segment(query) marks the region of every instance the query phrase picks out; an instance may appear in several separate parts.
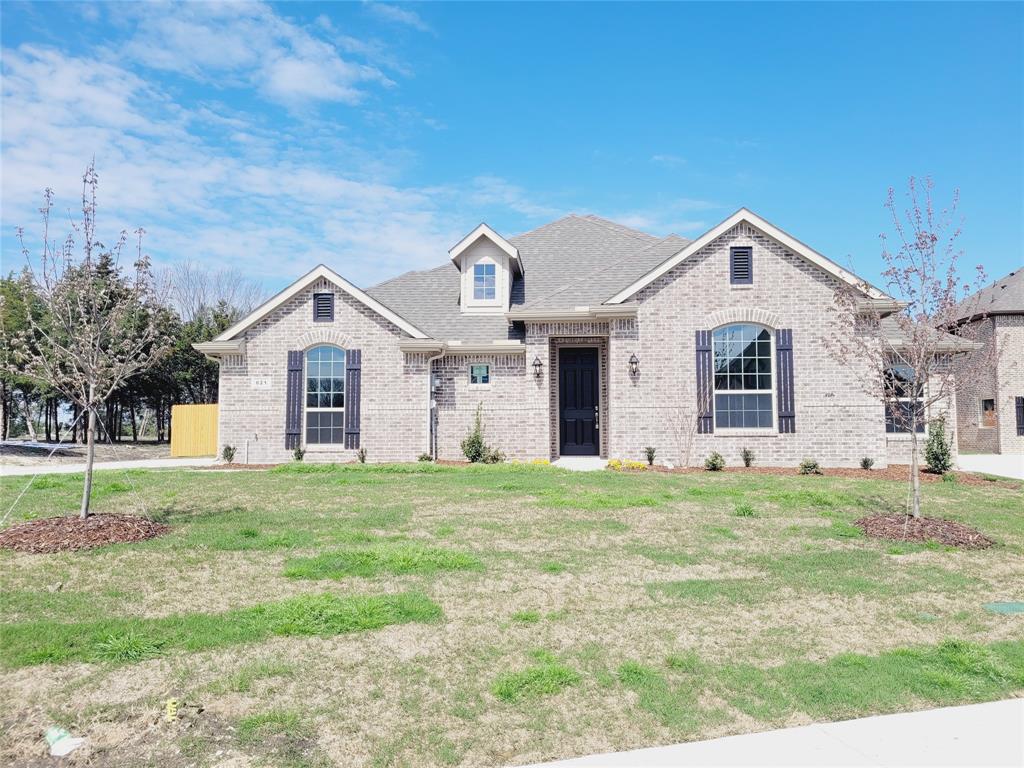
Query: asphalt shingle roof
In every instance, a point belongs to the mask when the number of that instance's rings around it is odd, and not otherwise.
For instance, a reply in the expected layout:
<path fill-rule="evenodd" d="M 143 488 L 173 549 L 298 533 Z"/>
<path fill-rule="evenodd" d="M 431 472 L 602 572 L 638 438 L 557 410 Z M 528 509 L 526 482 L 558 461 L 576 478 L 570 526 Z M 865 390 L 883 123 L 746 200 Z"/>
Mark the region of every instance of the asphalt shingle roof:
<path fill-rule="evenodd" d="M 961 304 L 962 313 L 954 319 L 961 320 L 966 319 L 970 316 L 986 314 L 1024 313 L 1024 267 L 1014 271 L 974 294 Z"/>
<path fill-rule="evenodd" d="M 600 217 L 570 215 L 508 240 L 519 250 L 526 274 L 513 280 L 511 309 L 572 309 L 577 306 L 599 304 L 680 250 L 688 241 L 675 235 L 661 239 Z M 368 293 L 435 339 L 486 342 L 499 339 L 521 339 L 522 335 L 500 315 L 471 315 L 462 313 L 459 304 L 460 283 L 458 270 L 451 262 L 434 269 L 407 273 L 368 289 Z"/>

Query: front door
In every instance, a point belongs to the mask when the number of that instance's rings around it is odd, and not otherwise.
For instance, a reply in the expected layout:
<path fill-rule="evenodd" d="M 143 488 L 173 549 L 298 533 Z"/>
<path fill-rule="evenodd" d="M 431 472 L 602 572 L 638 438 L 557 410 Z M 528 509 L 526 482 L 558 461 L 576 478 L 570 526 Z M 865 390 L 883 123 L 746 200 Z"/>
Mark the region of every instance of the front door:
<path fill-rule="evenodd" d="M 565 455 L 599 455 L 599 416 L 598 350 L 594 348 L 561 348 L 559 352 L 560 454 Z"/>

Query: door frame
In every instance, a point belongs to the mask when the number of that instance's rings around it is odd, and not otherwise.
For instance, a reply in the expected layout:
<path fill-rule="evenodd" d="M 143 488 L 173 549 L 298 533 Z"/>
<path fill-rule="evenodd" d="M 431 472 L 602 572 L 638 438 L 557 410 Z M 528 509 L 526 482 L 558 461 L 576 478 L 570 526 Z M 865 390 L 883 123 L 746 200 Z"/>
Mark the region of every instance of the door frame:
<path fill-rule="evenodd" d="M 554 417 L 551 423 L 554 431 L 552 443 L 553 458 L 559 458 L 561 454 L 561 374 L 560 353 L 561 349 L 594 349 L 597 354 L 597 364 L 598 436 L 596 457 L 606 458 L 606 446 L 605 433 L 607 418 L 606 400 L 603 394 L 605 382 L 602 369 L 607 349 L 607 338 L 599 341 L 575 340 L 567 340 L 563 342 L 557 339 L 550 339 L 551 349 L 556 362 L 553 368 Z"/>

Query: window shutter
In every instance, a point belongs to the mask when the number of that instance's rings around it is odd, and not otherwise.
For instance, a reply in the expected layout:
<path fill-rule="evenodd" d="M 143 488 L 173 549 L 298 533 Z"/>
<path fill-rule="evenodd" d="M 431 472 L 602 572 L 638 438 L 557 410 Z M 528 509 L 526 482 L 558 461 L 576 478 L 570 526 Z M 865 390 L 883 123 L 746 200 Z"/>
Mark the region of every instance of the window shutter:
<path fill-rule="evenodd" d="M 304 390 L 303 369 L 304 352 L 300 351 L 288 351 L 287 364 L 285 444 L 286 449 L 294 449 L 299 447 L 301 443 L 302 423 L 302 406 Z"/>
<path fill-rule="evenodd" d="M 1016 421 L 1016 432 L 1018 436 L 1024 436 L 1024 396 L 1017 396 L 1015 399 Z"/>
<path fill-rule="evenodd" d="M 705 331 L 697 330 L 696 335 L 696 356 L 698 433 L 704 434 L 713 433 L 713 380 L 711 338 L 711 331 Z"/>
<path fill-rule="evenodd" d="M 730 282 L 733 284 L 752 284 L 752 247 L 734 247 L 730 249 Z"/>
<path fill-rule="evenodd" d="M 313 297 L 314 322 L 332 322 L 334 319 L 334 293 L 315 293 Z"/>
<path fill-rule="evenodd" d="M 346 354 L 345 411 L 345 429 L 344 444 L 347 449 L 360 448 L 360 407 L 361 385 L 361 349 L 347 349 Z"/>
<path fill-rule="evenodd" d="M 776 345 L 777 367 L 776 377 L 777 387 L 777 402 L 779 433 L 795 433 L 795 409 L 793 363 L 792 329 L 779 329 L 776 333 Z"/>

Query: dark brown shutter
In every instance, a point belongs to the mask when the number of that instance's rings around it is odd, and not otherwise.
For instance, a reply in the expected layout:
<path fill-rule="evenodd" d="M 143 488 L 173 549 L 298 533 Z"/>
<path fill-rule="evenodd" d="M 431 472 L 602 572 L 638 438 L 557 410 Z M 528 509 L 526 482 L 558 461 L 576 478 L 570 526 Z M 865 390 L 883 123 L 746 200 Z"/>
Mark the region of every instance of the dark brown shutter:
<path fill-rule="evenodd" d="M 360 448 L 360 406 L 361 384 L 361 351 L 357 349 L 347 349 L 346 354 L 345 409 L 345 448 L 351 449 Z"/>
<path fill-rule="evenodd" d="M 303 400 L 304 389 L 303 363 L 304 355 L 303 351 L 288 351 L 287 365 L 286 404 L 285 447 L 289 449 L 298 448 L 301 444 Z"/>
<path fill-rule="evenodd" d="M 698 433 L 705 434 L 714 432 L 713 419 L 713 377 L 711 343 L 711 331 L 705 331 L 697 330 L 696 335 L 696 357 Z"/>
<path fill-rule="evenodd" d="M 1024 436 L 1024 396 L 1017 396 L 1015 399 L 1016 421 L 1016 432 L 1018 436 Z"/>
<path fill-rule="evenodd" d="M 795 409 L 792 329 L 780 329 L 776 331 L 777 380 L 777 402 L 779 433 L 795 433 Z"/>
<path fill-rule="evenodd" d="M 334 319 L 334 293 L 315 293 L 313 296 L 313 318 L 315 322 L 332 322 Z"/>

